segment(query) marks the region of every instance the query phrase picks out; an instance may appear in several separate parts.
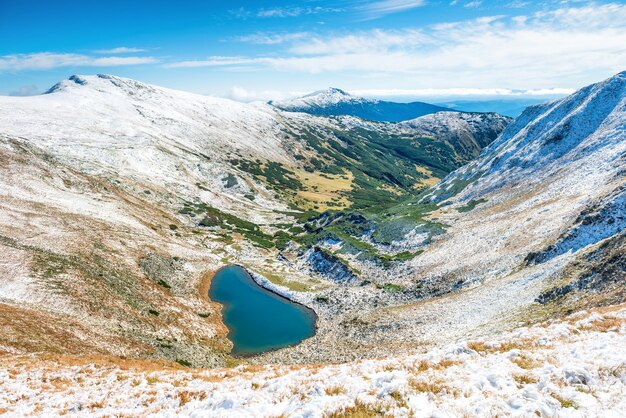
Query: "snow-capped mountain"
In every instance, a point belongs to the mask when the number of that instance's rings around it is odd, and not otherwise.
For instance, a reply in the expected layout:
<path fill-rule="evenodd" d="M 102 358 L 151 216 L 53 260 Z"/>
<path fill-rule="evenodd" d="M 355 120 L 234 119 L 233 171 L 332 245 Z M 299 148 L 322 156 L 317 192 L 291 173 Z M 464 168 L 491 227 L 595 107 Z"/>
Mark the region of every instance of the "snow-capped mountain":
<path fill-rule="evenodd" d="M 338 88 L 330 88 L 323 90 L 317 91 L 298 98 L 280 101 L 272 101 L 268 103 L 279 109 L 294 112 L 302 112 L 315 115 L 328 116 L 348 115 L 355 116 L 368 120 L 376 121 L 397 122 L 412 119 L 432 113 L 451 110 L 443 107 L 421 102 L 401 103 L 355 97 Z"/>
<path fill-rule="evenodd" d="M 274 272 L 313 289 L 326 286 L 312 280 L 290 257 L 288 242 L 296 238 L 302 226 L 294 226 L 313 211 L 371 205 L 416 195 L 422 189 L 470 159 L 483 143 L 476 138 L 469 154 L 450 136 L 425 137 L 422 131 L 400 124 L 365 121 L 355 117 L 329 118 L 300 113 L 282 112 L 266 104 L 253 105 L 177 91 L 109 75 L 71 76 L 37 97 L 0 97 L 0 248 L 6 257 L 0 263 L 0 299 L 7 303 L 13 317 L 34 318 L 53 327 L 36 331 L 50 348 L 77 352 L 95 349 L 89 341 L 99 341 L 98 352 L 181 358 L 199 366 L 220 363 L 228 346 L 217 308 L 197 292 L 205 274 L 227 263 L 243 264 L 260 273 Z M 78 339 L 55 333 L 51 329 L 61 329 L 70 317 Z M 31 341 L 20 333 L 29 328 L 7 323 L 16 336 L 12 341 Z M 493 132 L 487 119 L 477 132 Z M 281 263 L 275 261 L 281 251 L 285 251 Z M 1 350 L 29 350 L 13 346 Z"/>
<path fill-rule="evenodd" d="M 98 349 L 108 353 L 181 358 L 198 365 L 221 364 L 227 341 L 216 307 L 197 293 L 206 273 L 226 264 L 246 265 L 265 285 L 315 309 L 319 316 L 317 335 L 298 346 L 265 355 L 266 360 L 317 361 L 340 360 L 402 352 L 426 340 L 433 345 L 509 329 L 523 318 L 542 318 L 558 314 L 554 299 L 567 309 L 576 309 L 583 303 L 601 304 L 620 299 L 621 283 L 593 273 L 603 269 L 617 278 L 620 266 L 610 261 L 623 249 L 624 119 L 624 73 L 563 99 L 528 109 L 470 164 L 454 172 L 418 202 L 419 189 L 455 168 L 495 137 L 510 120 L 494 114 L 436 113 L 400 123 L 377 123 L 352 116 L 328 117 L 280 111 L 266 104 L 250 105 L 170 90 L 112 76 L 75 76 L 62 82 L 40 97 L 0 98 L 0 244 L 9 258 L 0 267 L 4 280 L 0 285 L 0 295 L 16 317 L 36 317 L 57 329 L 71 317 L 75 332 L 91 338 L 74 339 L 71 347 L 49 329 L 36 331 L 54 348 L 90 352 L 92 340 L 102 341 Z M 307 222 L 294 209 L 326 205 L 343 210 L 318 216 Z M 323 273 L 336 270 L 356 279 L 343 285 Z M 9 328 L 19 336 L 23 328 Z"/>
<path fill-rule="evenodd" d="M 492 142 L 513 119 L 494 113 L 476 113 L 454 112 L 447 111 L 445 112 L 437 112 L 399 123 L 400 126 L 407 127 L 415 130 L 421 135 L 428 137 L 436 138 L 445 137 L 449 141 L 453 143 L 461 144 L 465 149 L 474 148 L 477 144 L 481 149 Z"/>
<path fill-rule="evenodd" d="M 323 413 L 342 410 L 336 399 L 360 399 L 383 391 L 391 411 L 406 411 L 405 402 L 423 405 L 425 390 L 464 413 L 531 411 L 538 401 L 550 413 L 557 396 L 590 396 L 586 388 L 620 399 L 619 360 L 613 345 L 623 342 L 624 308 L 602 308 L 541 327 L 517 329 L 500 341 L 489 342 L 497 334 L 580 310 L 625 303 L 626 206 L 626 72 L 563 99 L 529 108 L 514 122 L 495 114 L 435 113 L 399 123 L 379 123 L 351 116 L 325 117 L 279 110 L 266 104 L 248 105 L 170 90 L 112 76 L 72 76 L 40 97 L 0 97 L 0 304 L 0 353 L 19 356 L 36 352 L 168 359 L 195 366 L 225 366 L 234 362 L 219 306 L 206 298 L 213 271 L 231 263 L 246 267 L 258 283 L 315 310 L 318 316 L 316 335 L 296 346 L 256 356 L 255 363 L 317 364 L 309 368 L 240 368 L 205 377 L 196 373 L 184 383 L 174 369 L 155 381 L 152 364 L 148 375 L 92 374 L 84 385 L 117 391 L 155 384 L 179 394 L 181 399 L 150 411 L 185 412 L 182 399 L 192 399 L 179 385 L 206 388 L 229 375 L 230 395 L 211 386 L 209 395 L 194 402 L 216 412 L 237 404 L 284 413 L 282 398 L 292 396 L 300 407 Z M 464 396 L 453 396 L 476 378 L 471 394 L 485 409 L 468 408 Z M 479 156 L 427 191 L 423 188 L 460 165 L 486 144 Z M 31 381 L 54 367 L 40 362 L 23 380 Z M 522 384 L 535 403 L 510 402 Z M 68 411 L 65 399 L 53 397 L 42 407 Z M 0 386 L 18 384 L 16 374 L 0 371 Z M 477 362 L 498 369 L 475 378 Z M 483 395 L 495 383 L 513 394 Z M 59 370 L 59 379 L 75 379 L 76 367 Z M 19 382 L 22 399 L 39 389 Z M 81 396 L 94 396 L 102 391 L 80 388 Z M 127 408 L 123 395 L 113 412 Z M 394 358 L 351 363 L 355 358 Z M 0 408 L 13 408 L 13 402 L 0 399 Z M 462 374 L 463 382 L 439 382 Z M 350 362 L 339 366 L 317 366 L 329 362 Z M 584 365 L 584 371 L 570 367 L 570 361 Z M 320 213 L 323 203 L 335 211 Z M 342 387 L 321 388 L 330 381 Z M 294 390 L 293 378 L 303 382 Z"/>
<path fill-rule="evenodd" d="M 383 216 L 345 217 L 325 222 L 330 226 L 319 236 L 332 238 L 325 248 L 341 257 L 370 280 L 397 290 L 387 302 L 379 296 L 368 298 L 362 287 L 351 289 L 350 296 L 344 304 L 340 296 L 333 300 L 341 313 L 326 332 L 290 351 L 291 356 L 302 356 L 314 361 L 355 345 L 356 338 L 370 355 L 378 346 L 368 345 L 368 341 L 385 341 L 384 346 L 442 343 L 486 335 L 526 323 L 559 316 L 571 311 L 625 302 L 626 206 L 626 71 L 607 80 L 584 88 L 566 98 L 529 108 L 506 129 L 476 160 L 452 173 L 417 201 L 387 209 Z M 393 266 L 373 265 L 366 246 L 353 242 L 356 238 L 392 257 L 402 254 L 407 261 Z M 342 325 L 353 317 L 364 318 L 357 335 L 346 332 Z M 314 340 L 332 342 L 333 349 L 323 352 Z M 348 237 L 342 231 L 359 231 Z M 394 308 L 379 308 L 387 303 Z M 278 354 L 267 357 L 281 358 Z"/>

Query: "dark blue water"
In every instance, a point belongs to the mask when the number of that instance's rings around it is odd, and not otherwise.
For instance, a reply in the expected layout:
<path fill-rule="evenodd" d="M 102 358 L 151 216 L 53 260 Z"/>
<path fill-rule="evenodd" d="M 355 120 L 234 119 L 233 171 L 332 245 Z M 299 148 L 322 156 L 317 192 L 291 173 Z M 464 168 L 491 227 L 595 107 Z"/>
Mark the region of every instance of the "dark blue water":
<path fill-rule="evenodd" d="M 255 354 L 296 344 L 305 339 L 314 335 L 315 329 L 316 315 L 312 310 L 304 306 L 294 303 L 259 286 L 243 268 L 236 266 L 229 266 L 218 271 L 213 278 L 209 291 L 209 298 L 223 305 L 223 321 L 230 331 L 228 337 L 234 344 L 233 353 L 243 355 Z"/>

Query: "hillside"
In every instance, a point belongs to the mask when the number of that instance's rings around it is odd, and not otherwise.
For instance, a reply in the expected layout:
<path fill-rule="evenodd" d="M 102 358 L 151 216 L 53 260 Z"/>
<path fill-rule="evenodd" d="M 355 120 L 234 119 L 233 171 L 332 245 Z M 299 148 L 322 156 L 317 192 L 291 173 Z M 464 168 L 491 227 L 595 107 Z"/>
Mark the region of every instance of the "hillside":
<path fill-rule="evenodd" d="M 445 415 L 466 416 L 613 416 L 626 408 L 623 354 L 617 348 L 623 346 L 626 335 L 626 308 L 622 305 L 614 308 L 582 312 L 560 320 L 520 329 L 497 339 L 467 341 L 399 358 L 378 359 L 339 365 L 318 365 L 294 367 L 241 365 L 233 368 L 208 370 L 184 368 L 176 364 L 111 358 L 96 356 L 81 358 L 63 355 L 44 358 L 0 357 L 0 413 L 24 415 L 32 414 L 96 416 L 136 415 L 215 416 L 225 417 L 258 416 L 392 416 L 399 417 Z"/>
<path fill-rule="evenodd" d="M 563 99 L 529 108 L 471 163 L 451 174 L 420 198 L 403 202 L 381 213 L 353 212 L 315 220 L 311 227 L 321 251 L 334 255 L 369 282 L 369 286 L 354 286 L 325 292 L 320 311 L 328 310 L 328 323 L 315 337 L 292 349 L 266 355 L 273 359 L 302 359 L 306 362 L 328 358 L 341 359 L 359 357 L 361 353 L 382 356 L 391 349 L 402 354 L 421 344 L 443 344 L 463 338 L 478 337 L 591 306 L 601 306 L 624 302 L 624 254 L 624 158 L 626 147 L 626 73 L 621 73 L 605 81 L 587 87 Z M 325 268 L 315 257 L 308 257 L 310 268 L 315 271 Z"/>
<path fill-rule="evenodd" d="M 378 100 L 352 96 L 344 91 L 336 88 L 323 89 L 298 98 L 280 101 L 270 101 L 269 104 L 281 110 L 293 112 L 301 112 L 321 116 L 335 116 L 344 115 L 355 116 L 367 120 L 383 122 L 396 122 L 408 120 L 433 113 L 452 110 L 444 107 L 422 102 L 401 103 Z"/>
<path fill-rule="evenodd" d="M 0 245 L 5 256 L 0 262 L 0 273 L 6 278 L 0 286 L 3 331 L 2 350 L 14 353 L 42 352 L 91 353 L 166 358 L 206 366 L 227 363 L 229 346 L 219 307 L 207 300 L 206 289 L 213 272 L 225 264 L 240 264 L 294 289 L 317 290 L 337 286 L 289 259 L 290 242 L 305 235 L 303 221 L 327 209 L 372 208 L 393 205 L 395 200 L 413 197 L 474 156 L 488 138 L 495 139 L 498 133 L 491 124 L 496 119 L 502 129 L 510 120 L 496 116 L 472 127 L 475 140 L 429 134 L 409 126 L 364 121 L 353 117 L 330 118 L 279 112 L 267 105 L 250 105 L 161 88 L 114 76 L 72 76 L 38 97 L 0 97 Z"/>
<path fill-rule="evenodd" d="M 459 414 L 605 414 L 622 409 L 624 328 L 626 229 L 626 71 L 559 100 L 530 107 L 513 122 L 496 114 L 435 113 L 400 123 L 379 123 L 350 116 L 322 117 L 182 93 L 111 76 L 74 76 L 35 98 L 0 98 L 0 275 L 0 324 L 4 337 L 0 342 L 0 413 L 191 414 L 203 410 L 226 415 L 258 410 L 277 415 L 306 410 L 313 416 L 348 413 L 409 415 L 452 411 Z M 316 334 L 297 345 L 247 358 L 233 357 L 220 306 L 206 298 L 214 271 L 232 263 L 245 267 L 258 284 L 316 310 Z M 187 367 L 212 367 L 216 370 L 191 370 Z M 116 395 L 104 399 L 102 389 Z"/>
<path fill-rule="evenodd" d="M 624 302 L 623 272 L 624 230 L 625 73 L 556 101 L 532 107 L 513 122 L 494 114 L 436 113 L 398 124 L 367 121 L 352 116 L 326 117 L 278 111 L 267 105 L 249 105 L 169 90 L 111 76 L 74 76 L 40 97 L 0 99 L 0 124 L 2 128 L 0 241 L 6 257 L 0 264 L 5 280 L 0 289 L 4 334 L 3 351 L 16 354 L 35 351 L 165 358 L 196 366 L 226 365 L 232 361 L 219 307 L 206 299 L 208 285 L 215 270 L 227 264 L 241 264 L 265 286 L 313 308 L 318 315 L 317 334 L 299 345 L 254 357 L 251 362 L 311 363 L 408 354 L 419 345 L 444 345 L 471 338 L 481 338 L 587 307 Z M 448 174 L 478 153 L 476 160 Z"/>

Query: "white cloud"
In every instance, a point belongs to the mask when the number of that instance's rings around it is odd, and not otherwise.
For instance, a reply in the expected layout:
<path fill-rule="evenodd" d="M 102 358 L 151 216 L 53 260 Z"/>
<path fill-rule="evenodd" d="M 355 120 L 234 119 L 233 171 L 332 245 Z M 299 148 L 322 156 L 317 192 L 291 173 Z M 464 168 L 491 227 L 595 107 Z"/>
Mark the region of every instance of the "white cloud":
<path fill-rule="evenodd" d="M 257 33 L 233 38 L 237 41 L 247 43 L 263 45 L 275 45 L 302 39 L 307 37 L 311 35 L 306 32 L 296 32 L 292 33 L 277 34 L 267 33 Z"/>
<path fill-rule="evenodd" d="M 24 85 L 9 93 L 10 96 L 29 96 L 34 95 L 38 93 L 38 89 L 36 85 Z"/>
<path fill-rule="evenodd" d="M 302 15 L 309 15 L 322 13 L 335 12 L 339 12 L 344 10 L 340 8 L 321 7 L 321 6 L 312 7 L 285 7 L 266 9 L 259 9 L 256 14 L 257 17 L 266 18 L 273 18 L 296 17 Z"/>
<path fill-rule="evenodd" d="M 464 7 L 469 8 L 473 8 L 478 7 L 482 5 L 482 1 L 471 1 L 464 4 Z"/>
<path fill-rule="evenodd" d="M 473 20 L 440 24 L 418 29 L 414 28 L 391 31 L 376 30 L 340 36 L 318 36 L 287 41 L 282 57 L 241 57 L 181 63 L 172 66 L 185 66 L 244 65 L 292 72 L 319 73 L 339 72 L 359 75 L 376 74 L 399 79 L 416 87 L 443 88 L 452 86 L 481 88 L 504 87 L 515 89 L 528 88 L 576 87 L 626 69 L 626 4 L 607 4 L 578 7 L 565 7 L 532 15 L 511 17 L 489 16 Z"/>
<path fill-rule="evenodd" d="M 124 54 L 133 53 L 144 52 L 147 50 L 142 48 L 126 47 L 122 46 L 114 48 L 110 49 L 100 50 L 95 51 L 96 53 L 101 54 Z"/>
<path fill-rule="evenodd" d="M 60 53 L 40 52 L 42 53 L 18 54 L 0 56 L 0 71 L 42 70 L 56 68 L 72 66 L 119 66 L 154 63 L 158 61 L 152 57 L 141 57 L 133 56 L 119 57 L 115 56 L 109 57 L 98 57 L 69 53 Z"/>
<path fill-rule="evenodd" d="M 373 19 L 389 14 L 399 12 L 418 7 L 424 6 L 427 2 L 423 0 L 382 0 L 380 1 L 375 1 L 361 7 L 360 10 L 364 13 L 366 18 Z"/>
<path fill-rule="evenodd" d="M 268 59 L 262 58 L 251 58 L 232 56 L 212 56 L 202 60 L 193 60 L 183 61 L 166 64 L 163 67 L 172 68 L 189 68 L 210 67 L 233 66 L 256 64 L 269 63 Z"/>
<path fill-rule="evenodd" d="M 263 101 L 274 100 L 281 100 L 301 96 L 307 93 L 301 92 L 284 92 L 276 90 L 249 90 L 242 87 L 234 86 L 225 97 L 242 102 Z"/>
<path fill-rule="evenodd" d="M 384 52 L 394 48 L 403 48 L 409 45 L 416 45 L 426 42 L 430 42 L 430 38 L 423 31 L 410 29 L 401 31 L 390 31 L 376 30 L 332 38 L 312 37 L 303 42 L 297 43 L 290 48 L 289 52 L 299 55 L 344 54 L 353 54 L 367 52 Z"/>
<path fill-rule="evenodd" d="M 305 13 L 305 9 L 300 7 L 296 7 L 294 8 L 282 8 L 266 9 L 262 9 L 257 12 L 257 17 L 293 17 L 298 16 Z"/>

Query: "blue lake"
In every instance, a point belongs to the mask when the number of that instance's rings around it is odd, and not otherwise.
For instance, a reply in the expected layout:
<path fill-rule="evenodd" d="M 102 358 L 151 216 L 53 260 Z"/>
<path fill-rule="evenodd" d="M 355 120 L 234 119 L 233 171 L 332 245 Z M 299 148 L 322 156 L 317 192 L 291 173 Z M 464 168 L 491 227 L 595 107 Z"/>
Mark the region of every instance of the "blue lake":
<path fill-rule="evenodd" d="M 238 266 L 229 266 L 219 270 L 212 279 L 209 291 L 209 297 L 223 306 L 223 320 L 229 331 L 228 337 L 233 343 L 233 354 L 246 355 L 256 354 L 288 346 L 294 345 L 315 334 L 316 315 L 311 309 L 293 302 L 258 285 L 244 269 Z"/>

